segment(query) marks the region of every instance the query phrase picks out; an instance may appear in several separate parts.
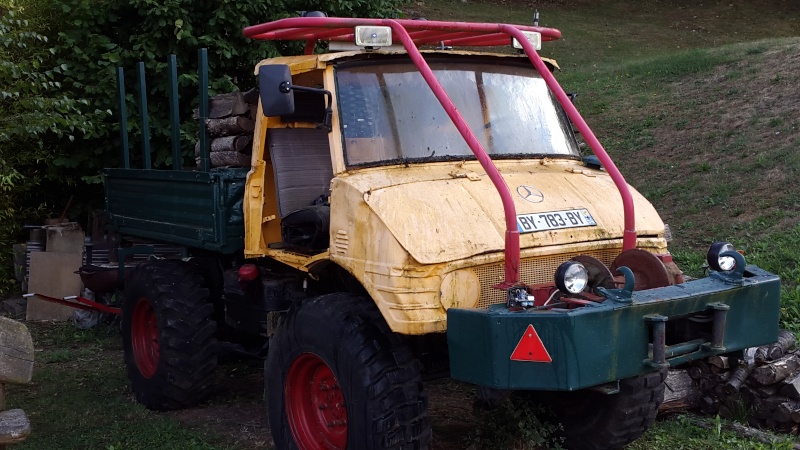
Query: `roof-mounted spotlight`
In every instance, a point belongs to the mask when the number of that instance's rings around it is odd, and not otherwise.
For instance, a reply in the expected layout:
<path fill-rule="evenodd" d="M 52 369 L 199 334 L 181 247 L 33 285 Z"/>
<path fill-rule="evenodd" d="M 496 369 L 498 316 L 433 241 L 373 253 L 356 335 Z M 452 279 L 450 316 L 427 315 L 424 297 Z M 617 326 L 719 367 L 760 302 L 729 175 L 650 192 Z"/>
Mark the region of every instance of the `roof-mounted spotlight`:
<path fill-rule="evenodd" d="M 355 42 L 356 46 L 363 47 L 369 49 L 380 47 L 388 47 L 392 45 L 392 31 L 390 27 L 384 26 L 355 26 Z"/>

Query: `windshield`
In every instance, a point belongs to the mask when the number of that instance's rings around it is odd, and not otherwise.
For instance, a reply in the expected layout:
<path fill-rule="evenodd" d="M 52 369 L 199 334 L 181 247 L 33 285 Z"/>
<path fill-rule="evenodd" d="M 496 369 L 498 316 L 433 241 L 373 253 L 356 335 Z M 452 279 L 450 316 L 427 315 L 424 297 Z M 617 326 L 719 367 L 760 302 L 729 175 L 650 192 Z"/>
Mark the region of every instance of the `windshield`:
<path fill-rule="evenodd" d="M 341 123 L 348 165 L 421 160 L 469 159 L 473 154 L 416 68 L 410 61 L 350 65 L 337 69 L 337 89 Z M 561 155 L 578 156 L 577 144 L 565 116 L 541 77 L 531 66 L 485 61 L 435 61 L 428 64 L 485 150 L 493 159 Z"/>

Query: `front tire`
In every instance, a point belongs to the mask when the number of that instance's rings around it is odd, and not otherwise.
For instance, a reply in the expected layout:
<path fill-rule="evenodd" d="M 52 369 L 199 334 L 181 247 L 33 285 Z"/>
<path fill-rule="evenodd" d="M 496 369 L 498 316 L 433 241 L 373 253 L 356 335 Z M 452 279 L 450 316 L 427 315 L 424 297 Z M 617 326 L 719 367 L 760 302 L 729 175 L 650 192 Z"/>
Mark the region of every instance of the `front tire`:
<path fill-rule="evenodd" d="M 304 300 L 291 309 L 271 339 L 265 370 L 268 415 L 273 438 L 278 449 L 342 449 L 359 450 L 396 449 L 425 449 L 431 444 L 431 429 L 427 414 L 427 400 L 422 387 L 419 363 L 399 336 L 391 331 L 375 305 L 368 299 L 347 294 L 337 293 Z"/>
<path fill-rule="evenodd" d="M 639 438 L 655 421 L 659 407 L 663 401 L 667 370 L 662 370 L 620 380 L 618 393 L 609 395 L 587 390 L 547 393 L 545 401 L 551 408 L 563 425 L 564 447 L 571 450 L 606 450 L 617 449 Z"/>
<path fill-rule="evenodd" d="M 215 334 L 216 325 L 212 318 L 214 306 L 208 302 L 209 290 L 204 287 L 202 278 L 190 264 L 175 259 L 142 263 L 135 269 L 126 283 L 122 312 L 122 329 L 125 360 L 129 380 L 137 401 L 150 409 L 160 411 L 180 409 L 195 405 L 208 397 L 217 363 Z"/>

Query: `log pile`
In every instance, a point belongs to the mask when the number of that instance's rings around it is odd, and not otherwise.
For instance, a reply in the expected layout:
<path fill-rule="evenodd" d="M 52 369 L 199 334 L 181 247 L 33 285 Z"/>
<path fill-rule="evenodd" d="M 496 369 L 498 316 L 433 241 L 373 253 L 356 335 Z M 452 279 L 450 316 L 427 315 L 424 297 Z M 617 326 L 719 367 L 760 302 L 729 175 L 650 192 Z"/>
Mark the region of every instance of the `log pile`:
<path fill-rule="evenodd" d="M 210 140 L 210 157 L 211 167 L 250 167 L 251 152 L 255 117 L 258 98 L 258 91 L 254 89 L 243 93 L 236 92 L 214 96 L 209 99 L 209 113 L 206 122 L 207 129 Z M 200 146 L 199 141 L 195 147 L 196 164 L 200 167 Z M 195 109 L 195 118 L 199 118 L 199 112 Z"/>
<path fill-rule="evenodd" d="M 671 412 L 698 408 L 702 413 L 737 419 L 746 414 L 748 423 L 753 426 L 766 427 L 783 431 L 796 431 L 800 426 L 800 350 L 795 349 L 795 336 L 790 332 L 782 330 L 776 343 L 746 350 L 741 360 L 723 356 L 716 356 L 693 363 L 684 369 L 671 370 L 668 376 L 664 402 L 659 412 Z"/>

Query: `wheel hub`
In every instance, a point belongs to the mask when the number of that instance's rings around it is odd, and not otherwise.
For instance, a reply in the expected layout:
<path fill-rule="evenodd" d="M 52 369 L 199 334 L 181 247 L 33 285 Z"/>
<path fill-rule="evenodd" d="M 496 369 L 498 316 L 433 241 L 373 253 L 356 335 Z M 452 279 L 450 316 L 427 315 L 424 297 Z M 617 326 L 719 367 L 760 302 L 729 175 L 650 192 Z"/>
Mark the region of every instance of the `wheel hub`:
<path fill-rule="evenodd" d="M 332 450 L 345 449 L 347 441 L 347 413 L 344 395 L 333 371 L 319 356 L 309 353 L 303 353 L 293 361 L 287 374 L 285 386 L 285 398 L 288 420 L 295 441 L 301 449 L 318 450 Z"/>
<path fill-rule="evenodd" d="M 157 317 L 148 299 L 143 297 L 138 300 L 134 308 L 132 317 L 131 334 L 132 349 L 136 364 L 142 376 L 149 379 L 154 376 L 158 367 L 160 352 L 159 335 Z"/>

